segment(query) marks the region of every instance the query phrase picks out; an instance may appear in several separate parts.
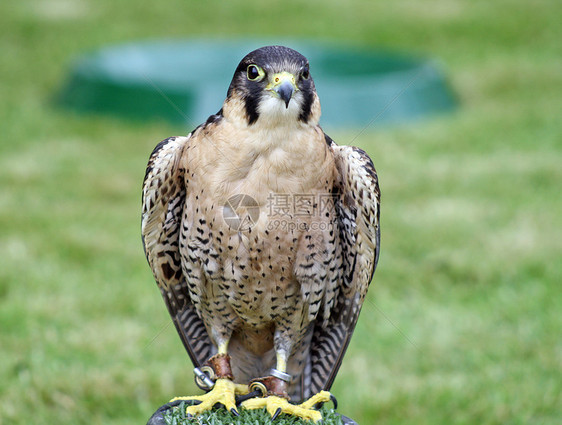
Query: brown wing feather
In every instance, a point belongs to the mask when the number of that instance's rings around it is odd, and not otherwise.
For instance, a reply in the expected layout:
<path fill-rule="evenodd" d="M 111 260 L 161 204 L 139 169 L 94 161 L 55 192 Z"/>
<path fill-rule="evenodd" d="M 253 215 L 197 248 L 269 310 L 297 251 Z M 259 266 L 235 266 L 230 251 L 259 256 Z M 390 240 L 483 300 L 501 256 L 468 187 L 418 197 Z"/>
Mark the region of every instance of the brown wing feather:
<path fill-rule="evenodd" d="M 179 166 L 180 160 L 190 136 L 168 138 L 157 145 L 149 160 L 143 185 L 142 234 L 144 248 L 147 259 L 177 330 L 194 365 L 199 367 L 212 355 L 213 347 L 203 323 L 197 314 L 190 299 L 186 281 L 182 272 L 179 248 L 179 238 L 182 212 L 185 204 L 186 194 L 183 170 Z"/>
<path fill-rule="evenodd" d="M 305 378 L 308 382 L 303 385 L 305 398 L 323 389 L 328 390 L 332 385 L 348 346 L 378 260 L 380 241 L 379 219 L 380 195 L 377 176 L 373 163 L 367 154 L 359 148 L 337 145 L 326 136 L 335 157 L 339 178 L 335 191 L 337 195 L 336 205 L 343 255 L 343 261 L 339 294 L 327 325 L 320 322 L 315 326 L 310 352 L 310 371 Z"/>

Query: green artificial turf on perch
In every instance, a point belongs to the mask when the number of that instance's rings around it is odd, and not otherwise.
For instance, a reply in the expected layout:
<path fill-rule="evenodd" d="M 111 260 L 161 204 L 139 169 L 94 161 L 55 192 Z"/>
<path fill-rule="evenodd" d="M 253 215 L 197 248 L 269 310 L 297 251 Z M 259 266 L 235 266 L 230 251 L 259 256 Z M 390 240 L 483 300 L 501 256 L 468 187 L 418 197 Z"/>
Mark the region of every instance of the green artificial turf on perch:
<path fill-rule="evenodd" d="M 239 410 L 240 416 L 237 417 L 223 409 L 217 408 L 196 417 L 190 418 L 186 416 L 185 410 L 187 406 L 184 402 L 179 405 L 169 410 L 163 415 L 164 419 L 166 425 L 248 425 L 259 425 L 272 423 L 270 414 L 264 409 L 248 410 L 241 408 Z M 323 417 L 323 425 L 344 425 L 341 416 L 336 413 L 334 409 L 324 407 L 320 409 Z M 298 418 L 282 414 L 275 421 L 275 425 L 299 425 L 312 423 Z"/>

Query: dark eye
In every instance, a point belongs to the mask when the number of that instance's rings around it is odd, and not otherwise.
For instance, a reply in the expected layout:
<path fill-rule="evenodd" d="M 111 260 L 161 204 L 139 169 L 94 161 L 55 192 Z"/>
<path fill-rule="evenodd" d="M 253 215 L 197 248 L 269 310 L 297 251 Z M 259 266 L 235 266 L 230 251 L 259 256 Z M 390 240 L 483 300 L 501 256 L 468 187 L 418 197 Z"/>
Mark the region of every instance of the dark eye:
<path fill-rule="evenodd" d="M 309 79 L 310 75 L 309 71 L 309 67 L 307 64 L 303 69 L 301 73 L 301 75 L 302 79 L 306 80 Z"/>
<path fill-rule="evenodd" d="M 248 80 L 255 81 L 256 81 L 262 78 L 265 74 L 263 70 L 259 67 L 256 65 L 252 64 L 248 66 L 247 71 L 247 76 Z"/>

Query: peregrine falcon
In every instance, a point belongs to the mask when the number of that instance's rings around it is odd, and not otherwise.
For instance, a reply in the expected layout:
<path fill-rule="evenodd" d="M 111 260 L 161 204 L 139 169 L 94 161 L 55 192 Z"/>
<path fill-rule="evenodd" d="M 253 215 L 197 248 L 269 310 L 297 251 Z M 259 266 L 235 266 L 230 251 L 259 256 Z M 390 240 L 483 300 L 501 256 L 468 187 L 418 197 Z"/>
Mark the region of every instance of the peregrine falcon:
<path fill-rule="evenodd" d="M 358 147 L 338 146 L 318 125 L 321 109 L 307 59 L 295 50 L 280 46 L 267 46 L 247 54 L 237 66 L 222 108 L 185 137 L 171 137 L 159 143 L 150 156 L 143 185 L 142 234 L 146 257 L 178 332 L 197 371 L 210 390 L 206 395 L 184 398 L 201 402 L 188 408 L 188 414 L 196 415 L 220 403 L 237 415 L 236 395 L 255 394 L 240 405 L 247 409 L 266 407 L 272 416 L 287 413 L 317 422 L 322 416 L 313 406 L 330 399 L 330 389 L 349 343 L 378 260 L 380 240 L 379 221 L 380 194 L 376 172 L 370 157 Z M 303 401 L 299 406 L 288 401 Z"/>

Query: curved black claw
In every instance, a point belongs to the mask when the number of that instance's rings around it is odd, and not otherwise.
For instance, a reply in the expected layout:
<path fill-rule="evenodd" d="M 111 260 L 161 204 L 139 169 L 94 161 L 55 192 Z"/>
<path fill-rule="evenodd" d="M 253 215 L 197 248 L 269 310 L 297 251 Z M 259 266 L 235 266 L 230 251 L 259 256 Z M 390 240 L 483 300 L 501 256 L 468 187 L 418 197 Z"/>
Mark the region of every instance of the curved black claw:
<path fill-rule="evenodd" d="M 275 412 L 271 419 L 274 420 L 281 414 L 282 410 L 281 408 L 278 408 Z"/>
<path fill-rule="evenodd" d="M 330 394 L 330 399 L 334 405 L 334 410 L 337 410 L 338 404 L 336 397 L 332 394 Z"/>
<path fill-rule="evenodd" d="M 330 392 L 330 400 L 334 405 L 334 410 L 337 410 L 338 405 L 336 397 L 332 394 Z M 323 407 L 324 403 L 325 402 L 319 402 L 314 405 L 315 410 L 319 410 Z"/>
<path fill-rule="evenodd" d="M 233 408 L 230 409 L 231 414 L 233 414 L 235 416 L 240 416 L 239 412 L 235 409 Z"/>

